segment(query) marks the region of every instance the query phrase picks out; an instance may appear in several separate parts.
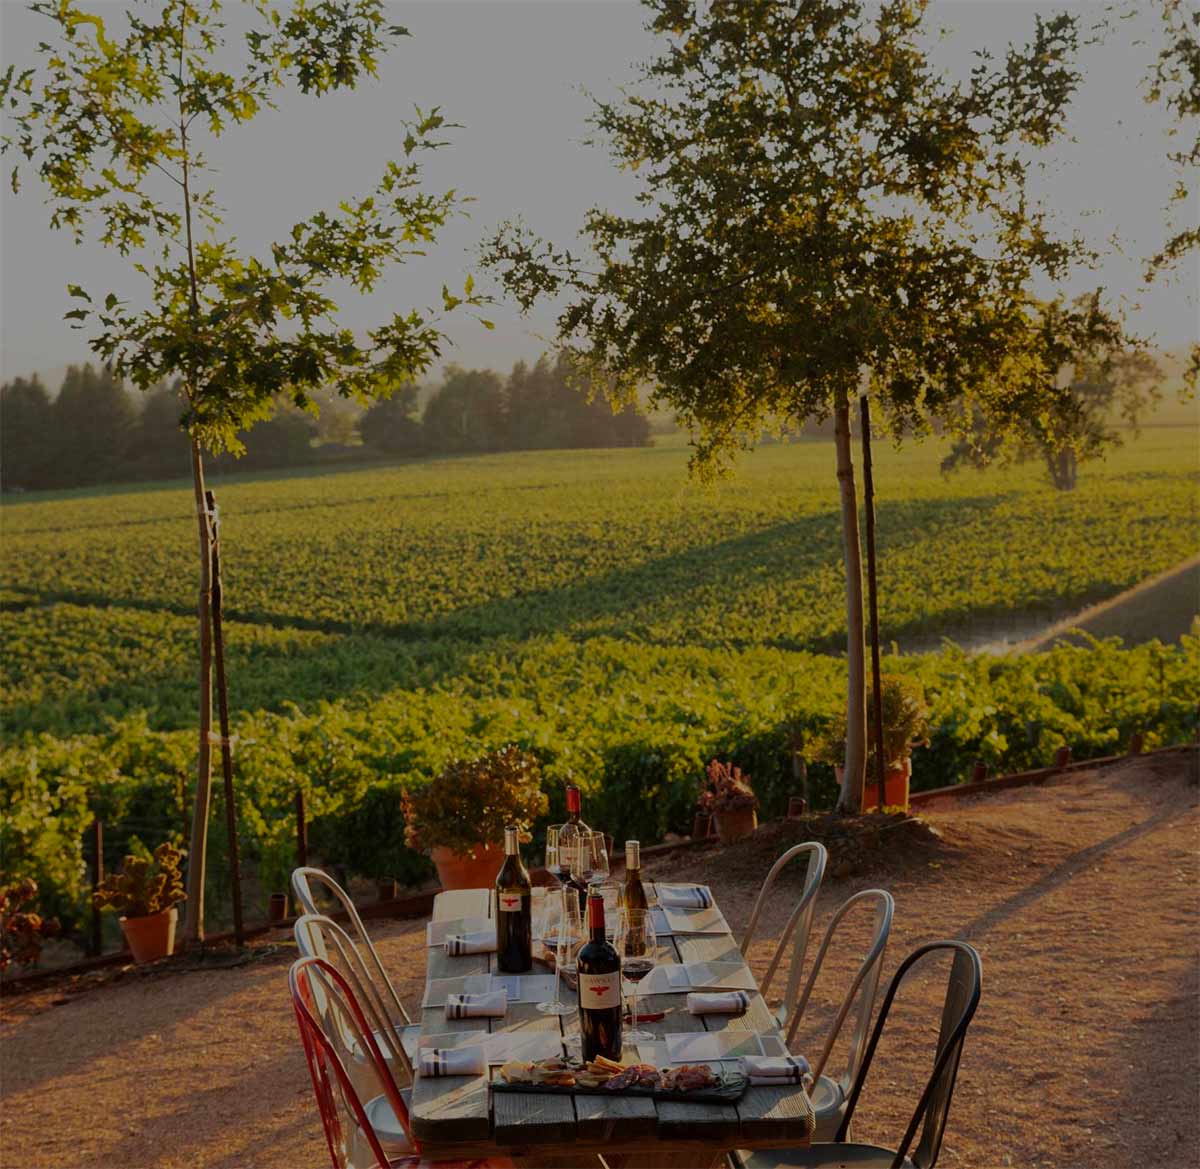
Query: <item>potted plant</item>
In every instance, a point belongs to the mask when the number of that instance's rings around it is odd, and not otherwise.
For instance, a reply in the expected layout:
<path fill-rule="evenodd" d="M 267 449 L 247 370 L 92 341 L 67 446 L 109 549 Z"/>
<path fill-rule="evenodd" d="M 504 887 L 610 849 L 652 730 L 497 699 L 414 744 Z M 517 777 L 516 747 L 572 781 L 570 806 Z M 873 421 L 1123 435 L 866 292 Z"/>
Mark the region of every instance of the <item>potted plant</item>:
<path fill-rule="evenodd" d="M 757 829 L 757 811 L 759 802 L 750 785 L 749 779 L 738 767 L 713 759 L 706 769 L 706 783 L 699 796 L 698 809 L 703 814 L 711 814 L 714 818 L 717 834 L 723 844 L 729 844 L 752 834 Z"/>
<path fill-rule="evenodd" d="M 912 749 L 928 744 L 929 714 L 924 688 L 918 680 L 904 675 L 886 674 L 881 676 L 882 722 L 885 774 L 883 806 L 908 809 Z M 840 784 L 842 778 L 846 732 L 845 715 L 839 712 L 820 741 L 816 757 L 834 766 Z M 875 747 L 876 741 L 873 690 L 867 694 L 867 766 L 864 808 L 875 807 L 879 802 Z"/>
<path fill-rule="evenodd" d="M 58 918 L 44 919 L 34 906 L 39 886 L 31 878 L 9 884 L 0 883 L 0 974 L 6 972 L 11 965 L 32 966 L 38 962 L 44 939 L 58 935 L 61 931 Z"/>
<path fill-rule="evenodd" d="M 157 846 L 152 856 L 126 856 L 119 872 L 108 875 L 96 889 L 93 898 L 96 907 L 113 909 L 121 913 L 118 921 L 136 963 L 142 964 L 172 954 L 178 915 L 177 904 L 186 899 L 180 866 L 184 851 L 169 842 Z"/>
<path fill-rule="evenodd" d="M 402 793 L 406 843 L 412 848 L 429 851 L 444 889 L 491 887 L 503 862 L 503 829 L 516 823 L 524 832 L 548 810 L 548 800 L 541 788 L 538 759 L 512 744 L 470 760 L 455 759 L 423 790 Z"/>

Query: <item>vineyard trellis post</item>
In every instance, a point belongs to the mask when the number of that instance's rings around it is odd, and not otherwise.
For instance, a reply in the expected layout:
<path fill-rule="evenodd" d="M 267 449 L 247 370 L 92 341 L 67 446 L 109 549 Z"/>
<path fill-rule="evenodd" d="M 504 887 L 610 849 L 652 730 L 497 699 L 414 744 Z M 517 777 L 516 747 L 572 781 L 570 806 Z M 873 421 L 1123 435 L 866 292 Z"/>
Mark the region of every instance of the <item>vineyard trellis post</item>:
<path fill-rule="evenodd" d="M 243 911 L 232 767 L 232 739 L 230 731 L 222 622 L 223 595 L 220 562 L 219 516 L 214 493 L 209 489 L 205 495 L 212 535 L 211 550 L 212 620 L 214 659 L 220 728 L 219 742 L 221 751 L 231 889 L 235 942 L 239 948 L 244 944 Z"/>
<path fill-rule="evenodd" d="M 869 398 L 864 393 L 860 398 L 863 462 L 864 502 L 869 621 L 873 691 L 872 698 L 874 722 L 874 747 L 876 755 L 876 775 L 878 790 L 878 808 L 882 811 L 884 804 L 886 762 L 884 758 L 879 624 L 878 617 L 874 489 L 871 450 Z"/>
<path fill-rule="evenodd" d="M 91 841 L 93 854 L 91 869 L 91 891 L 94 897 L 104 877 L 103 850 L 103 823 L 98 817 L 91 825 Z M 101 908 L 93 900 L 91 909 L 90 930 L 90 954 L 95 957 L 103 953 Z"/>

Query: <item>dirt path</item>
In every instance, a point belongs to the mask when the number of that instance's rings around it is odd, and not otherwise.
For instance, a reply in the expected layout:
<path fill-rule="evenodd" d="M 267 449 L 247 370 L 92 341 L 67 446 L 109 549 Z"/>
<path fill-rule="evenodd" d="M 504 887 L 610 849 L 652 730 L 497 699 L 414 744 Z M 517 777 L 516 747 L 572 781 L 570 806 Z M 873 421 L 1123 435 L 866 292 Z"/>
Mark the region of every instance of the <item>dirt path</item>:
<path fill-rule="evenodd" d="M 941 1166 L 980 1169 L 993 1166 L 1182 1169 L 1200 1164 L 1198 990 L 1198 793 L 1177 761 L 1170 764 L 1143 762 L 980 800 L 929 816 L 944 836 L 940 844 L 856 877 L 825 883 L 816 926 L 821 930 L 831 909 L 859 888 L 884 885 L 898 904 L 887 973 L 914 945 L 940 936 L 965 937 L 980 949 L 984 963 L 983 1003 L 967 1041 Z M 322 1165 L 325 1154 L 285 993 L 286 950 L 239 968 L 165 977 L 134 977 L 74 996 L 51 990 L 4 1003 L 1 1074 L 0 1163 L 15 1169 L 71 1165 L 77 1169 L 167 1169 L 171 1167 L 285 1169 Z M 863 1099 L 855 1136 L 893 1142 L 902 1130 L 920 1077 L 931 1059 L 941 986 L 927 977 L 901 1003 Z M 736 929 L 779 842 L 767 836 L 717 857 L 679 855 L 664 874 L 710 880 Z M 423 967 L 423 923 L 413 921 L 381 930 L 381 951 L 408 1001 L 418 992 Z M 813 1031 L 798 1047 L 811 1052 L 858 945 L 840 947 L 813 1007 Z M 761 973 L 787 905 L 781 897 L 751 958 Z"/>

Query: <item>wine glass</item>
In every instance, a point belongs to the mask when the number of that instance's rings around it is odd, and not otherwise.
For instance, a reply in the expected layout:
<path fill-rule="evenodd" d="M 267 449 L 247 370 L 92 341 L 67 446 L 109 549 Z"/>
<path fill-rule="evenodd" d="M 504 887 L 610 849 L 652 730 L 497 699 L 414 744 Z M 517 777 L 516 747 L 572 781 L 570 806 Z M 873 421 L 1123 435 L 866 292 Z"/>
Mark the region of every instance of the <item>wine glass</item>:
<path fill-rule="evenodd" d="M 607 881 L 609 874 L 609 862 L 605 838 L 602 833 L 593 831 L 579 835 L 572 857 L 571 867 L 572 875 L 583 885 L 603 883 Z"/>
<path fill-rule="evenodd" d="M 569 870 L 562 865 L 560 849 L 560 835 L 563 825 L 557 824 L 547 826 L 546 832 L 545 855 L 545 869 L 558 880 L 560 885 Z"/>
<path fill-rule="evenodd" d="M 656 963 L 658 949 L 652 914 L 649 910 L 626 908 L 619 915 L 615 946 L 622 963 L 623 977 L 634 984 L 633 1000 L 631 1010 L 631 1027 L 625 1034 L 625 1038 L 632 1043 L 651 1043 L 658 1038 L 654 1035 L 638 1028 L 637 1004 L 640 982 L 651 973 Z"/>
<path fill-rule="evenodd" d="M 555 993 L 552 1001 L 537 1003 L 537 1010 L 544 1014 L 563 1016 L 571 1014 L 576 1008 L 561 1001 L 560 987 L 563 977 L 577 973 L 577 955 L 586 939 L 582 914 L 579 909 L 578 900 L 573 889 L 563 885 L 558 892 L 557 912 L 553 910 L 554 899 L 548 894 L 543 943 L 550 947 L 552 939 L 555 958 Z"/>

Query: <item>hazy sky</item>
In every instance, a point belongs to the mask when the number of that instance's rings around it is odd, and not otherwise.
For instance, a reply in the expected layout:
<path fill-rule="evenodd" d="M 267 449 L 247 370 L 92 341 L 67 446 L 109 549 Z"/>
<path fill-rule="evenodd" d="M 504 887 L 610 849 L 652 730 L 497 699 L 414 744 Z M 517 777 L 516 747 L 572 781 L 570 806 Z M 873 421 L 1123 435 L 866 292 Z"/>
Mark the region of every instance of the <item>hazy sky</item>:
<path fill-rule="evenodd" d="M 413 32 L 385 60 L 379 81 L 356 92 L 315 101 L 289 92 L 279 107 L 209 149 L 221 170 L 216 183 L 231 231 L 259 255 L 295 221 L 373 186 L 386 158 L 399 155 L 400 123 L 415 103 L 438 106 L 463 126 L 429 164 L 427 190 L 453 186 L 474 197 L 469 219 L 455 222 L 428 257 L 398 270 L 374 298 L 347 300 L 347 323 L 365 328 L 393 310 L 430 303 L 443 282 L 460 287 L 480 238 L 500 220 L 519 213 L 541 234 L 569 243 L 589 205 L 631 208 L 631 180 L 611 167 L 603 150 L 582 145 L 589 103 L 579 87 L 609 95 L 653 49 L 640 6 L 622 0 L 431 0 L 392 5 L 392 16 Z M 1100 272 L 1082 276 L 1068 292 L 1104 284 L 1127 300 L 1134 324 L 1170 348 L 1196 338 L 1198 266 L 1195 256 L 1170 280 L 1147 290 L 1140 286 L 1141 260 L 1164 241 L 1164 207 L 1177 176 L 1166 163 L 1168 123 L 1162 111 L 1143 102 L 1143 79 L 1160 37 L 1156 5 L 1144 0 L 1106 45 L 1083 50 L 1084 82 L 1073 104 L 1072 141 L 1056 149 L 1035 186 L 1065 227 L 1080 226 L 1099 248 L 1116 232 L 1122 251 L 1109 250 Z M 86 336 L 63 323 L 67 281 L 136 298 L 140 286 L 117 254 L 52 231 L 33 175 L 16 197 L 4 186 L 0 232 L 2 348 L 0 370 L 5 378 L 40 370 L 55 385 L 65 363 L 88 359 Z M 1026 38 L 1037 12 L 1056 12 L 1065 5 L 1021 0 L 953 0 L 934 4 L 933 20 L 951 33 L 934 51 L 955 72 L 969 68 L 971 51 L 985 46 L 1000 55 L 1009 42 Z M 487 313 L 497 325 L 491 334 L 465 317 L 453 324 L 450 361 L 505 369 L 519 358 L 537 356 L 554 321 L 548 308 L 525 320 L 503 304 Z M 22 0 L 0 0 L 0 53 L 4 64 L 30 62 L 45 21 L 27 11 Z M 1071 6 L 1088 26 L 1103 13 L 1099 3 Z M 1185 212 L 1195 219 L 1195 197 Z"/>

